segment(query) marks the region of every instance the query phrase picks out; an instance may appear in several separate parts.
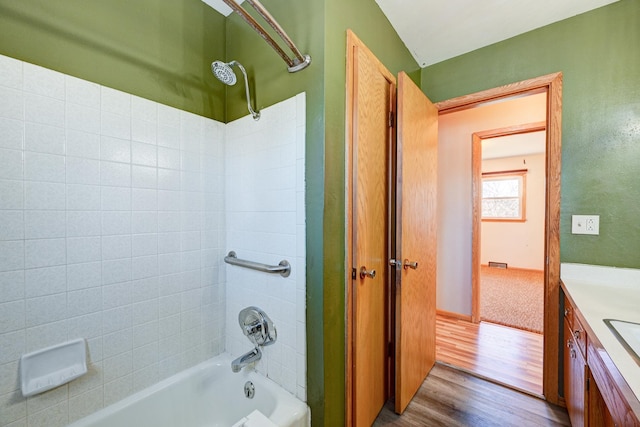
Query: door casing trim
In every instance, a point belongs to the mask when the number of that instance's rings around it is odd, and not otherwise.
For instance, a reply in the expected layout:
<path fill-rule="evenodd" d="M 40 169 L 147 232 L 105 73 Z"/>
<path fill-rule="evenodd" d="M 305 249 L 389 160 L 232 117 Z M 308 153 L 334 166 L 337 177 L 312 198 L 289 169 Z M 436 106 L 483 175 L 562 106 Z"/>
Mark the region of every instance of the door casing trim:
<path fill-rule="evenodd" d="M 545 266 L 543 361 L 543 395 L 546 400 L 555 404 L 560 404 L 559 376 L 559 355 L 560 317 L 559 312 L 560 294 L 560 204 L 561 158 L 562 102 L 562 73 L 558 72 L 498 87 L 436 103 L 440 115 L 480 106 L 485 103 L 506 98 L 547 92 L 546 149 Z M 479 259 L 474 259 L 473 269 L 479 263 Z"/>
<path fill-rule="evenodd" d="M 478 324 L 481 320 L 480 307 L 481 244 L 481 196 L 482 174 L 481 170 L 482 166 L 481 146 L 484 139 L 535 132 L 546 130 L 546 122 L 542 122 L 525 124 L 472 133 L 472 195 L 473 199 L 472 206 L 472 214 L 473 218 L 472 231 L 472 306 L 471 321 Z"/>

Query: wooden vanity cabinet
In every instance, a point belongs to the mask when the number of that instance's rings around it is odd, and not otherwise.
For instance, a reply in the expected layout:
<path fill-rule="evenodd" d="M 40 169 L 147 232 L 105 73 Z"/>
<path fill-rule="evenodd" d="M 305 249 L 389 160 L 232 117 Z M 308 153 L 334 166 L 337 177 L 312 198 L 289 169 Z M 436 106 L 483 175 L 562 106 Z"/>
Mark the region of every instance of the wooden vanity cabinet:
<path fill-rule="evenodd" d="M 587 348 L 581 345 L 586 342 L 584 331 L 574 314 L 574 310 L 568 299 L 565 297 L 564 305 L 565 309 L 564 314 L 564 372 L 564 396 L 571 423 L 573 427 L 581 426 L 579 427 L 587 426 L 587 381 L 588 369 L 584 350 Z M 576 329 L 576 323 L 579 327 Z"/>
<path fill-rule="evenodd" d="M 565 339 L 564 354 L 564 396 L 571 423 L 573 427 L 582 426 L 586 426 L 586 412 L 585 408 L 586 396 L 586 381 L 587 367 L 586 362 L 577 345 L 572 335 L 572 327 L 565 318 L 564 327 L 564 335 Z"/>
<path fill-rule="evenodd" d="M 579 314 L 565 294 L 564 299 L 564 355 L 564 396 L 572 427 L 640 427 L 638 420 L 629 403 L 632 397 L 625 394 L 617 384 L 624 379 L 619 378 L 617 382 L 615 375 L 619 375 L 610 359 L 597 340 L 592 340 L 582 322 Z"/>
<path fill-rule="evenodd" d="M 588 354 L 587 350 L 589 343 L 586 331 L 569 299 L 565 295 L 564 302 L 564 338 L 565 342 L 564 351 L 564 396 L 572 427 L 612 427 L 616 425 L 599 390 L 588 363 Z"/>
<path fill-rule="evenodd" d="M 587 365 L 587 382 L 588 386 L 587 395 L 586 408 L 588 408 L 587 418 L 590 426 L 595 426 L 616 427 L 617 425 L 614 421 L 612 416 L 606 404 L 593 376 L 591 370 Z"/>
<path fill-rule="evenodd" d="M 603 416 L 603 424 L 599 425 L 626 427 L 640 427 L 640 422 L 636 415 L 640 404 L 628 387 L 621 387 L 617 384 L 625 383 L 623 378 L 619 374 L 606 352 L 599 346 L 589 342 L 587 356 L 589 365 L 589 369 L 593 379 L 592 383 L 598 391 L 602 405 L 605 409 Z M 632 409 L 632 405 L 635 405 L 636 410 Z"/>

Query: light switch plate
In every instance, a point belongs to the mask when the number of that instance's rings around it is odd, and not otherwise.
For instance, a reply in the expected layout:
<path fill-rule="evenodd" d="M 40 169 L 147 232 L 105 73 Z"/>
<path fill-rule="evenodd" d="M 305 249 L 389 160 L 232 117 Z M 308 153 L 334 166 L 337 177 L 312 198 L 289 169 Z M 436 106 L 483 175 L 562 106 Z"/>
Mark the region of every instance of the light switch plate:
<path fill-rule="evenodd" d="M 578 234 L 599 235 L 599 215 L 572 215 L 572 234 Z"/>

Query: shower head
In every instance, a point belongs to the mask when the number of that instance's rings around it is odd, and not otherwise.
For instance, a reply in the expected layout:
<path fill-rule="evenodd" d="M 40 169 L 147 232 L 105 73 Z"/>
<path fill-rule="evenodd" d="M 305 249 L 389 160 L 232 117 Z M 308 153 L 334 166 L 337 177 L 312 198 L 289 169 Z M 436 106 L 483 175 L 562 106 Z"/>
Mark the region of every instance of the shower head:
<path fill-rule="evenodd" d="M 247 74 L 243 66 L 238 62 L 234 60 L 227 63 L 217 60 L 211 64 L 211 69 L 216 78 L 225 84 L 230 86 L 235 85 L 237 78 L 231 66 L 237 66 L 241 71 L 244 77 L 246 97 L 247 99 L 247 106 L 249 111 L 254 119 L 259 121 L 260 113 L 254 110 L 251 106 Z"/>
<path fill-rule="evenodd" d="M 211 64 L 211 69 L 214 76 L 222 82 L 227 85 L 235 85 L 237 78 L 230 65 L 221 61 L 217 60 Z"/>

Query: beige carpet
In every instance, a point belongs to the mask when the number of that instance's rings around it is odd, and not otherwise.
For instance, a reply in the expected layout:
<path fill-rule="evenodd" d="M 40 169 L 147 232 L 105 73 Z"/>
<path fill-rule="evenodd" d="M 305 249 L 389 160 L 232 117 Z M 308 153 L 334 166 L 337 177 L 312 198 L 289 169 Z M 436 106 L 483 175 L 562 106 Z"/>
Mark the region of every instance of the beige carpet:
<path fill-rule="evenodd" d="M 523 270 L 511 268 L 504 269 L 498 268 L 491 268 L 483 266 L 481 269 L 480 312 L 482 320 L 540 333 L 543 331 L 543 302 L 544 280 L 542 271 Z"/>

